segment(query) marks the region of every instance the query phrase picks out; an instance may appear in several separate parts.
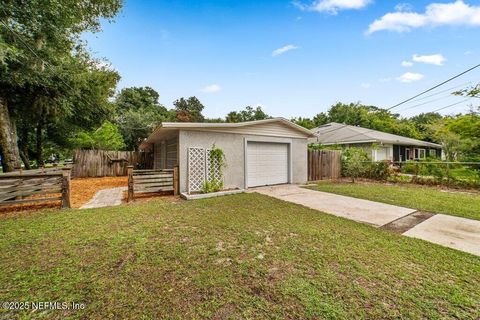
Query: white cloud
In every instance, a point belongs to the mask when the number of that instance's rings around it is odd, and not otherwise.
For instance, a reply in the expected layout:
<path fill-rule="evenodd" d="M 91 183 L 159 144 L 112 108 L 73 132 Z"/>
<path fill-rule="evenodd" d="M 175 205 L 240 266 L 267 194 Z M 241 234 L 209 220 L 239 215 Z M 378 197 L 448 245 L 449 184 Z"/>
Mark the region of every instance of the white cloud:
<path fill-rule="evenodd" d="M 413 66 L 413 63 L 410 61 L 402 61 L 401 64 L 401 66 L 405 67 L 409 67 Z"/>
<path fill-rule="evenodd" d="M 399 77 L 397 77 L 397 80 L 401 82 L 408 83 L 418 81 L 424 78 L 424 75 L 418 73 L 407 72 L 405 73 Z"/>
<path fill-rule="evenodd" d="M 272 54 L 273 57 L 277 56 L 289 51 L 293 50 L 298 49 L 298 47 L 294 45 L 286 45 L 286 46 L 279 48 L 273 51 Z"/>
<path fill-rule="evenodd" d="M 411 12 L 413 10 L 413 6 L 409 3 L 400 3 L 395 6 L 395 10 L 401 12 Z"/>
<path fill-rule="evenodd" d="M 334 15 L 338 13 L 338 11 L 345 10 L 356 10 L 364 8 L 372 2 L 372 0 L 317 0 L 310 3 L 311 4 L 306 4 L 298 1 L 294 1 L 293 4 L 297 7 L 302 10 L 311 11 L 322 12 L 326 12 Z"/>
<path fill-rule="evenodd" d="M 221 87 L 219 85 L 215 84 L 211 84 L 201 89 L 200 91 L 204 93 L 216 93 L 220 91 L 221 89 Z"/>
<path fill-rule="evenodd" d="M 424 13 L 418 13 L 406 11 L 400 11 L 388 13 L 371 23 L 366 33 L 371 34 L 375 32 L 384 30 L 400 32 L 408 32 L 415 28 L 424 27 L 451 26 L 480 26 L 480 6 L 468 5 L 462 0 L 458 0 L 450 3 L 433 3 L 427 6 Z"/>
<path fill-rule="evenodd" d="M 365 89 L 369 89 L 371 87 L 371 83 L 363 83 L 362 82 L 361 87 Z"/>
<path fill-rule="evenodd" d="M 440 54 L 428 55 L 419 55 L 415 54 L 412 58 L 413 61 L 418 62 L 429 64 L 437 65 L 439 66 L 443 65 L 446 60 L 447 59 Z"/>
<path fill-rule="evenodd" d="M 471 55 L 473 52 L 469 50 L 468 50 L 464 52 L 464 55 Z"/>

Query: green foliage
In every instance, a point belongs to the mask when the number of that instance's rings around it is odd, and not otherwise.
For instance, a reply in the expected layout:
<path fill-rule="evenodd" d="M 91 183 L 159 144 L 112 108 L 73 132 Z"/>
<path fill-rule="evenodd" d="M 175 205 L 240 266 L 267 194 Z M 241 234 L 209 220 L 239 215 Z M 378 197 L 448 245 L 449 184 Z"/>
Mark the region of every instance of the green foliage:
<path fill-rule="evenodd" d="M 226 168 L 226 158 L 223 150 L 213 145 L 210 150 L 209 161 L 209 171 L 210 169 L 209 175 L 211 179 L 204 182 L 202 186 L 202 193 L 206 193 L 217 192 L 223 190 L 224 186 L 223 177 L 223 173 L 222 171 L 225 166 Z M 214 173 L 217 169 L 219 172 L 219 177 L 217 178 Z"/>
<path fill-rule="evenodd" d="M 124 148 L 125 144 L 119 130 L 117 126 L 106 120 L 98 129 L 88 132 L 83 131 L 78 133 L 72 140 L 72 144 L 78 148 L 87 149 L 110 150 L 119 150 Z"/>
<path fill-rule="evenodd" d="M 385 181 L 393 174 L 393 169 L 391 165 L 388 161 L 379 161 L 377 162 L 373 162 L 369 164 L 367 171 L 367 176 L 371 179 Z"/>
<path fill-rule="evenodd" d="M 229 113 L 226 117 L 226 122 L 234 123 L 250 121 L 269 119 L 271 117 L 265 113 L 260 106 L 256 107 L 255 109 L 250 106 L 247 106 L 244 110 L 238 111 L 233 111 Z"/>
<path fill-rule="evenodd" d="M 447 185 L 453 187 L 469 187 L 476 188 L 480 187 L 480 165 L 467 165 L 460 163 L 454 163 L 439 162 L 438 159 L 429 159 L 421 161 L 409 161 L 401 166 L 401 173 L 413 175 L 411 182 L 419 184 L 440 185 Z"/>
<path fill-rule="evenodd" d="M 308 118 L 305 118 L 299 117 L 297 118 L 292 118 L 290 121 L 296 124 L 308 129 L 312 129 L 316 127 L 316 125 L 314 121 Z"/>
<path fill-rule="evenodd" d="M 164 121 L 173 121 L 175 118 L 174 114 L 159 103 L 159 94 L 153 89 L 149 87 L 133 87 L 122 89 L 116 97 L 115 102 L 116 110 L 114 118 L 114 122 L 118 125 L 128 150 L 136 150 L 140 142 L 145 138 L 159 125 Z"/>
<path fill-rule="evenodd" d="M 367 154 L 364 149 L 358 148 L 349 148 L 344 150 L 342 154 L 342 173 L 343 175 L 352 179 L 352 182 L 355 182 L 355 179 L 362 176 L 365 176 L 368 171 L 368 167 L 369 159 Z"/>
<path fill-rule="evenodd" d="M 38 163 L 43 163 L 43 152 L 56 145 L 59 150 L 72 147 L 69 143 L 76 132 L 97 127 L 105 120 L 112 110 L 108 99 L 112 96 L 119 77 L 118 73 L 104 66 L 104 62 L 91 57 L 81 36 L 86 32 L 96 32 L 100 30 L 101 19 L 111 20 L 121 8 L 121 0 L 101 0 L 82 2 L 68 0 L 50 1 L 0 1 L 0 18 L 7 26 L 0 24 L 0 99 L 7 102 L 9 116 L 17 127 L 19 133 L 18 142 L 26 166 L 30 156 L 35 157 Z M 0 149 L 16 149 L 18 145 L 1 145 Z M 3 128 L 13 127 L 8 123 L 0 123 Z"/>
<path fill-rule="evenodd" d="M 173 103 L 175 107 L 176 117 L 176 121 L 181 122 L 204 122 L 204 117 L 202 113 L 203 109 L 205 108 L 203 104 L 194 96 L 187 99 L 181 98 L 177 100 Z"/>

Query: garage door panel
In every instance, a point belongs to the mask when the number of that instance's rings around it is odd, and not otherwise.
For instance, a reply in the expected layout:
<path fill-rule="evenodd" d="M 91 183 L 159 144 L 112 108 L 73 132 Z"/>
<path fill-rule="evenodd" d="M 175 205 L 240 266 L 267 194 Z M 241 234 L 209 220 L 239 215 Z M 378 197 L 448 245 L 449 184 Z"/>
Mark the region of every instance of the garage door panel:
<path fill-rule="evenodd" d="M 247 172 L 248 170 L 247 183 L 248 187 L 288 183 L 288 145 L 279 143 L 248 142 L 247 147 Z"/>

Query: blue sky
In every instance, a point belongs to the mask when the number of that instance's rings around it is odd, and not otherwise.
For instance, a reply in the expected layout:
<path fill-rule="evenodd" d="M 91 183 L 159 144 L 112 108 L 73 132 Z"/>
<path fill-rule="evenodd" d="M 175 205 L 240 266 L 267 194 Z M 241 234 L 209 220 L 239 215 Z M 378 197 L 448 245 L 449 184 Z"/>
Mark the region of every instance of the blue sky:
<path fill-rule="evenodd" d="M 126 0 L 123 10 L 113 23 L 104 22 L 102 33 L 84 35 L 94 56 L 106 58 L 122 76 L 119 88 L 134 86 L 151 86 L 159 92 L 161 103 L 169 107 L 179 97 L 197 96 L 206 107 L 204 114 L 210 117 L 223 117 L 227 112 L 259 104 L 269 115 L 286 117 L 299 116 L 312 117 L 337 102 L 358 102 L 384 107 L 389 107 L 480 62 L 480 1 L 457 0 L 413 1 L 409 4 L 401 1 L 357 0 L 283 1 L 133 1 Z M 446 92 L 391 110 L 407 116 L 433 110 L 463 100 Z M 436 92 L 463 84 L 480 82 L 480 68 L 446 85 Z M 447 113 L 466 111 L 473 100 L 441 111 Z M 418 107 L 413 106 L 432 100 L 437 100 Z"/>

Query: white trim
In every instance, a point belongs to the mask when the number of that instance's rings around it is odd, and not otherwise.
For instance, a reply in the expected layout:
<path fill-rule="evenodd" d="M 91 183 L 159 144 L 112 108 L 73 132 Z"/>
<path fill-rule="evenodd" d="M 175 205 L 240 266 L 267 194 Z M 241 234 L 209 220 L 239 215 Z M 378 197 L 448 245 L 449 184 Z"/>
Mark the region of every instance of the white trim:
<path fill-rule="evenodd" d="M 286 119 L 281 117 L 262 120 L 251 121 L 235 123 L 205 123 L 183 122 L 166 122 L 162 123 L 160 127 L 167 128 L 179 129 L 186 128 L 232 128 L 249 126 L 262 124 L 274 122 L 280 122 L 303 133 L 308 137 L 314 137 L 315 135 L 309 130 L 290 121 Z"/>

